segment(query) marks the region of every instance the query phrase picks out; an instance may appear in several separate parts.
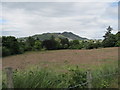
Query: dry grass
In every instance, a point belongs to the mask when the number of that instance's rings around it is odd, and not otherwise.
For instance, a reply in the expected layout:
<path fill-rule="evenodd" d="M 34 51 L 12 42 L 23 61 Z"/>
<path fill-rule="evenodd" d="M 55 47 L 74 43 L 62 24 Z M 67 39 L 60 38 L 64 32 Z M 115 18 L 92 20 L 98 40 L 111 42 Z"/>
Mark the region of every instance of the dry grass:
<path fill-rule="evenodd" d="M 15 69 L 23 69 L 29 66 L 34 65 L 38 65 L 42 67 L 54 67 L 59 68 L 59 67 L 63 68 L 67 65 L 79 65 L 83 67 L 87 67 L 87 68 L 91 66 L 100 66 L 101 64 L 108 63 L 113 63 L 113 62 L 118 60 L 118 48 L 116 47 L 112 48 L 105 48 L 89 50 L 59 50 L 47 51 L 31 52 L 26 52 L 25 54 L 10 56 L 3 58 L 2 60 L 3 70 L 6 67 L 11 67 Z"/>

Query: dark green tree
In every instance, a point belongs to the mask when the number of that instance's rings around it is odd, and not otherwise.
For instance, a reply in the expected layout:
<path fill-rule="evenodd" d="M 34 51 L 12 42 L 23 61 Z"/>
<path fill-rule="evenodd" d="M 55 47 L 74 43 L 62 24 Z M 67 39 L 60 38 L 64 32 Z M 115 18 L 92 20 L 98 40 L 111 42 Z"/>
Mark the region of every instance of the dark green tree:
<path fill-rule="evenodd" d="M 111 35 L 111 31 L 114 29 L 109 26 L 107 29 L 107 30 L 104 36 L 102 36 L 106 39 L 110 37 L 108 36 Z"/>
<path fill-rule="evenodd" d="M 98 40 L 94 43 L 93 47 L 94 45 L 94 49 L 95 47 L 96 49 L 102 47 L 102 43 Z"/>
<path fill-rule="evenodd" d="M 6 36 L 8 37 L 4 36 L 2 38 L 2 45 L 3 49 L 2 47 L 3 53 L 4 55 L 9 55 L 9 54 L 13 55 L 16 54 L 20 54 L 21 53 L 20 46 L 20 45 L 16 38 L 12 36 Z M 6 51 L 6 54 L 5 53 Z"/>
<path fill-rule="evenodd" d="M 87 49 L 93 49 L 94 47 L 94 41 L 90 41 L 92 40 L 88 41 L 84 44 L 86 44 L 85 47 Z"/>
<path fill-rule="evenodd" d="M 34 49 L 35 39 L 32 37 L 28 37 L 26 41 L 26 51 L 30 51 Z"/>
<path fill-rule="evenodd" d="M 52 35 L 50 40 L 44 40 L 42 44 L 42 47 L 44 47 L 48 50 L 53 50 L 58 49 L 57 45 L 58 47 L 57 42 L 57 40 L 56 42 L 54 35 L 53 37 Z"/>
<path fill-rule="evenodd" d="M 60 42 L 62 46 L 61 49 L 67 49 L 69 46 L 69 40 L 66 38 L 60 38 Z"/>
<path fill-rule="evenodd" d="M 116 36 L 110 32 L 113 30 L 110 26 L 107 28 L 107 31 L 103 37 L 104 37 L 104 39 L 102 43 L 103 47 L 114 47 L 116 43 Z"/>

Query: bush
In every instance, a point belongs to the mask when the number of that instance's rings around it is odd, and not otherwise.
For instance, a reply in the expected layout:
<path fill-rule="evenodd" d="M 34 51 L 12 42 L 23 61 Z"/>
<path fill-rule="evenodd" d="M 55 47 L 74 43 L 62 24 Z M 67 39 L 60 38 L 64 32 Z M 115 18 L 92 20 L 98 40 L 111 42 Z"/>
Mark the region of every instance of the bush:
<path fill-rule="evenodd" d="M 42 45 L 40 41 L 38 39 L 36 42 L 35 40 L 34 49 L 35 50 L 41 50 L 42 49 Z"/>
<path fill-rule="evenodd" d="M 81 49 L 83 47 L 79 44 L 77 45 L 73 45 L 68 48 L 72 49 Z"/>
<path fill-rule="evenodd" d="M 69 69 L 70 73 L 70 77 L 69 75 L 70 78 L 69 83 L 69 87 L 72 87 L 76 85 L 86 83 L 87 81 L 86 76 L 86 72 L 81 71 L 78 67 L 77 65 L 75 68 L 73 68 Z M 87 86 L 85 85 L 83 86 L 78 86 L 75 88 L 85 88 Z"/>
<path fill-rule="evenodd" d="M 6 47 L 2 47 L 2 54 L 3 58 L 5 56 L 7 56 L 11 55 L 11 51 L 7 48 Z"/>
<path fill-rule="evenodd" d="M 93 43 L 89 43 L 86 45 L 86 49 L 93 49 L 94 48 L 94 44 Z"/>
<path fill-rule="evenodd" d="M 84 46 L 80 43 L 79 44 L 79 40 L 72 40 L 74 41 L 70 41 L 70 45 L 69 48 L 72 49 L 80 49 Z"/>

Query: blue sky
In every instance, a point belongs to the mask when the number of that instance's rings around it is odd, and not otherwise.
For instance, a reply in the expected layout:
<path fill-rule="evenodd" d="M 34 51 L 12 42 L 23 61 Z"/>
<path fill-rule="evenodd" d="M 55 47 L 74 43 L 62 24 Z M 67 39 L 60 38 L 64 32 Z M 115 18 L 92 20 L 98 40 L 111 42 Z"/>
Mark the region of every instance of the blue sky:
<path fill-rule="evenodd" d="M 117 9 L 118 7 L 118 3 L 116 2 L 91 2 L 81 2 L 77 3 L 63 2 L 50 3 L 46 2 L 45 3 L 41 2 L 36 2 L 38 3 L 32 2 L 31 3 L 25 2 L 20 3 L 16 2 L 17 3 L 13 2 L 10 3 L 8 2 L 4 3 L 2 3 L 2 14 L 3 20 L 1 17 L 0 19 L 0 23 L 3 23 L 2 30 L 2 35 L 7 35 L 5 36 L 12 35 L 18 37 L 23 37 L 32 35 L 37 34 L 45 33 L 50 32 L 63 32 L 65 31 L 72 32 L 80 36 L 85 37 L 91 39 L 101 39 L 104 34 L 106 30 L 106 29 L 109 25 L 113 27 L 113 33 L 116 33 L 118 29 L 118 13 Z"/>
<path fill-rule="evenodd" d="M 112 2 L 110 5 L 110 6 L 115 7 L 119 6 L 118 5 L 118 2 Z"/>
<path fill-rule="evenodd" d="M 0 21 L 0 23 L 6 23 L 8 21 L 1 18 Z"/>

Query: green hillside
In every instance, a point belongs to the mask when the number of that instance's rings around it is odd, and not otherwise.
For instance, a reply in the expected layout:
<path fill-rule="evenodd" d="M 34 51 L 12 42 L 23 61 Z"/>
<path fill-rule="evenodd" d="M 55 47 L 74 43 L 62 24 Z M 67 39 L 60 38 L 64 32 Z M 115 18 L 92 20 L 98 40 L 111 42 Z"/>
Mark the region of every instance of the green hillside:
<path fill-rule="evenodd" d="M 37 38 L 42 41 L 45 40 L 47 40 L 51 38 L 51 36 L 54 36 L 56 38 L 68 38 L 70 40 L 86 40 L 88 38 L 84 38 L 74 34 L 71 32 L 65 32 L 61 33 L 46 33 L 33 35 L 32 37 L 36 39 Z M 23 38 L 19 38 L 22 39 L 26 39 L 27 37 Z"/>

